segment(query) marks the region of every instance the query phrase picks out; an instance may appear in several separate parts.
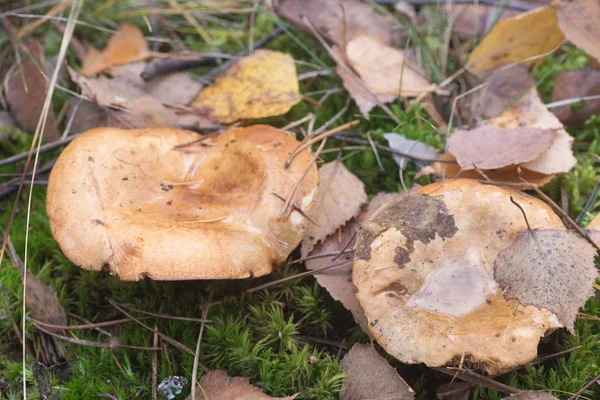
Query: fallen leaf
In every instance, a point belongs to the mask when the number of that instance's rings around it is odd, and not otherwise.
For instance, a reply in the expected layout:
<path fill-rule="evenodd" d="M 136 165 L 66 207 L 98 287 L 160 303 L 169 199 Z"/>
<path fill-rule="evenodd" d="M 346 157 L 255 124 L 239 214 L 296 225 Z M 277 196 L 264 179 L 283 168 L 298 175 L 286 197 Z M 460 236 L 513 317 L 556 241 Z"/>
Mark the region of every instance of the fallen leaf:
<path fill-rule="evenodd" d="M 341 302 L 344 307 L 351 312 L 355 320 L 366 334 L 371 336 L 368 326 L 368 322 L 361 305 L 356 297 L 356 288 L 352 282 L 352 262 L 346 266 L 316 274 L 315 277 L 320 286 L 326 289 L 333 299 Z M 349 222 L 336 233 L 328 236 L 323 243 L 317 244 L 309 256 L 317 256 L 326 254 L 339 253 L 358 227 L 358 224 L 368 218 L 384 205 L 399 198 L 402 194 L 396 193 L 378 193 L 371 201 L 367 207 L 356 219 Z M 335 256 L 310 259 L 305 262 L 306 268 L 312 271 L 348 261 L 353 261 L 353 253 L 347 253 L 334 260 Z M 349 243 L 348 249 L 353 248 L 353 243 Z"/>
<path fill-rule="evenodd" d="M 496 169 L 526 163 L 534 160 L 551 147 L 556 134 L 555 130 L 534 128 L 500 128 L 490 125 L 484 125 L 471 130 L 457 130 L 448 139 L 448 151 L 456 158 L 458 163 L 463 170 L 475 169 L 474 165 L 483 170 Z"/>
<path fill-rule="evenodd" d="M 472 385 L 467 382 L 454 381 L 449 383 L 444 384 L 439 387 L 436 394 L 436 398 L 439 400 L 468 400 L 471 392 Z"/>
<path fill-rule="evenodd" d="M 224 123 L 231 123 L 241 119 L 251 119 L 262 118 L 284 114 L 290 110 L 292 106 L 300 101 L 299 87 L 294 60 L 289 54 L 266 50 L 257 50 L 252 55 L 241 58 L 226 71 L 224 75 L 217 78 L 213 85 L 202 89 L 191 105 L 213 120 Z"/>
<path fill-rule="evenodd" d="M 479 4 L 451 4 L 451 6 L 447 6 L 442 3 L 440 6 L 441 10 L 447 15 L 448 20 L 452 21 L 452 31 L 460 38 L 464 40 L 470 40 L 476 37 L 482 36 L 486 33 L 499 21 L 519 15 L 520 11 L 511 10 L 504 7 L 498 7 Z M 509 4 L 518 3 L 510 0 Z"/>
<path fill-rule="evenodd" d="M 342 46 L 350 40 L 360 34 L 367 34 L 372 36 L 382 43 L 392 43 L 392 30 L 395 22 L 389 17 L 378 14 L 367 3 L 357 0 L 276 0 L 273 5 L 277 14 L 308 33 L 312 33 L 302 19 L 302 14 L 311 22 L 322 36 L 331 43 Z"/>
<path fill-rule="evenodd" d="M 560 73 L 556 79 L 553 89 L 552 101 L 555 102 L 563 100 L 572 99 L 589 96 L 596 96 L 600 95 L 600 71 L 588 68 L 575 71 L 564 71 Z M 551 111 L 560 121 L 566 124 L 575 123 L 582 123 L 591 116 L 600 112 L 600 99 L 594 99 L 584 101 L 584 107 L 580 110 L 574 112 L 574 107 L 578 104 L 571 104 L 552 108 Z"/>
<path fill-rule="evenodd" d="M 544 391 L 526 391 L 507 397 L 503 398 L 502 400 L 558 400 L 558 398 Z"/>
<path fill-rule="evenodd" d="M 385 45 L 373 37 L 362 35 L 350 40 L 347 45 L 344 59 L 348 62 L 348 66 L 357 73 L 359 77 L 354 77 L 344 68 L 338 65 L 336 72 L 342 78 L 344 86 L 353 98 L 364 116 L 368 119 L 369 111 L 379 102 L 384 103 L 392 101 L 399 97 L 415 97 L 422 93 L 434 91 L 433 86 L 422 76 L 422 72 L 410 62 L 401 50 Z M 338 54 L 342 54 L 342 48 L 337 47 L 333 50 Z M 362 81 L 361 85 L 357 80 Z"/>
<path fill-rule="evenodd" d="M 8 111 L 0 111 L 0 131 L 5 132 L 9 129 L 12 129 L 16 127 L 16 122 Z"/>
<path fill-rule="evenodd" d="M 542 55 L 549 52 L 558 46 L 564 39 L 562 32 L 558 27 L 556 10 L 552 7 L 547 6 L 532 10 L 508 19 L 498 22 L 490 32 L 471 53 L 468 59 L 468 65 L 473 74 L 489 70 L 502 64 L 511 62 L 524 63 L 528 66 L 539 65 L 543 60 Z M 536 56 L 541 56 L 533 60 L 530 59 Z"/>
<path fill-rule="evenodd" d="M 301 252 L 303 257 L 309 254 L 317 243 L 322 241 L 352 218 L 359 214 L 361 205 L 368 200 L 364 184 L 341 163 L 333 161 L 324 165 L 319 169 L 319 188 L 317 198 L 316 213 L 311 219 L 315 222 L 309 225 L 302 242 Z"/>
<path fill-rule="evenodd" d="M 25 301 L 27 310 L 29 310 L 31 317 L 42 322 L 55 325 L 67 325 L 67 316 L 66 312 L 59 301 L 56 293 L 53 288 L 43 283 L 38 277 L 27 271 L 27 287 Z M 22 275 L 24 270 L 20 269 Z M 50 327 L 45 329 L 53 330 Z"/>
<path fill-rule="evenodd" d="M 145 68 L 146 63 L 131 63 L 129 64 L 110 68 L 110 74 L 113 78 L 137 88 L 158 100 L 164 103 L 187 105 L 195 98 L 199 91 L 203 88 L 203 84 L 191 78 L 189 74 L 182 72 L 178 72 L 157 76 L 150 81 L 144 81 L 140 76 Z"/>
<path fill-rule="evenodd" d="M 343 382 L 340 396 L 340 400 L 410 400 L 414 399 L 414 390 L 399 376 L 397 371 L 381 356 L 380 356 L 372 345 L 355 344 L 342 360 L 340 363 L 340 367 L 345 377 Z"/>
<path fill-rule="evenodd" d="M 83 62 L 81 73 L 88 77 L 104 72 L 113 66 L 126 64 L 143 60 L 151 56 L 150 50 L 139 28 L 134 25 L 124 24 L 119 27 L 117 32 L 110 38 L 104 50 L 100 51 L 90 48 Z"/>
<path fill-rule="evenodd" d="M 531 90 L 523 99 L 513 107 L 503 112 L 502 114 L 487 121 L 487 124 L 501 128 L 528 128 L 551 129 L 556 130 L 556 135 L 552 146 L 545 152 L 533 161 L 520 165 L 524 168 L 534 172 L 548 175 L 567 172 L 576 165 L 577 161 L 573 155 L 571 147 L 574 139 L 564 130 L 564 126 L 560 122 L 546 107 L 535 90 Z"/>
<path fill-rule="evenodd" d="M 500 68 L 496 71 L 488 71 L 482 72 L 476 75 L 477 81 L 489 84 L 476 91 L 465 98 L 460 107 L 461 114 L 466 120 L 473 121 L 478 121 L 488 119 L 497 116 L 507 109 L 514 105 L 532 89 L 537 84 L 531 76 L 527 67 L 522 64 L 517 64 L 506 68 Z"/>
<path fill-rule="evenodd" d="M 401 135 L 394 133 L 387 133 L 383 135 L 388 142 L 389 147 L 395 150 L 423 159 L 437 159 L 437 152 L 434 147 L 419 141 L 408 139 Z M 406 168 L 406 162 L 411 161 L 415 163 L 418 168 L 422 168 L 430 162 L 408 159 L 402 156 L 394 154 L 394 159 L 402 171 Z"/>
<path fill-rule="evenodd" d="M 195 113 L 172 107 L 172 105 L 168 106 L 158 99 L 145 92 L 142 87 L 134 86 L 126 81 L 117 78 L 113 79 L 105 76 L 100 76 L 92 78 L 88 78 L 70 69 L 71 79 L 80 86 L 83 94 L 97 103 L 104 108 L 115 108 L 119 111 L 111 111 L 108 116 L 117 122 L 110 125 L 132 128 L 140 128 L 165 126 L 191 128 L 195 129 L 215 127 L 215 124 L 199 116 Z"/>
<path fill-rule="evenodd" d="M 538 308 L 544 308 L 554 313 L 562 324 L 574 333 L 574 322 L 580 309 L 594 292 L 593 284 L 598 275 L 594 262 L 596 251 L 594 247 L 573 231 L 550 229 L 523 231 L 511 246 L 500 252 L 494 263 L 494 278 L 504 290 L 503 294 L 506 299 L 515 299 L 522 305 L 532 305 Z"/>
<path fill-rule="evenodd" d="M 261 389 L 250 384 L 248 378 L 236 377 L 229 377 L 225 371 L 221 370 L 210 371 L 201 378 L 199 387 L 196 390 L 195 400 L 269 400 L 274 399 L 291 400 L 295 399 L 297 395 L 282 398 L 269 396 L 263 393 Z M 192 400 L 190 395 L 186 400 Z"/>
<path fill-rule="evenodd" d="M 5 84 L 4 93 L 6 101 L 12 114 L 22 128 L 29 132 L 34 132 L 38 124 L 48 90 L 48 72 L 44 58 L 44 49 L 38 42 L 29 41 L 27 45 L 29 53 L 22 52 L 22 62 L 20 66 L 16 63 L 8 70 L 4 80 Z M 51 108 L 46 119 L 46 125 L 43 134 L 48 141 L 54 141 L 58 139 L 59 135 Z"/>
<path fill-rule="evenodd" d="M 597 60 L 600 61 L 600 3 L 596 0 L 575 0 L 571 2 L 565 2 L 564 7 L 558 8 L 558 23 L 562 31 L 567 39 L 578 47 L 582 49 Z"/>

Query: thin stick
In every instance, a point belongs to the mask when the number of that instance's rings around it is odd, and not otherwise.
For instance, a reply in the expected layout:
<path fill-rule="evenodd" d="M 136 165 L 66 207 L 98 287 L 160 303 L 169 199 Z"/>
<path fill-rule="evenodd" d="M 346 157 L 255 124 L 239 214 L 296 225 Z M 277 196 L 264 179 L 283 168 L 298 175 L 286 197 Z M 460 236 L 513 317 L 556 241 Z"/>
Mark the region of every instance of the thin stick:
<path fill-rule="evenodd" d="M 193 356 L 195 354 L 190 348 L 166 335 L 161 332 L 150 327 L 128 313 L 124 310 L 115 302 L 109 298 L 105 299 L 115 308 L 122 313 L 130 318 L 137 323 L 150 331 L 155 332 L 164 340 L 169 343 L 183 351 Z"/>
<path fill-rule="evenodd" d="M 356 236 L 358 231 L 358 229 L 355 229 L 353 233 L 342 248 L 332 260 L 333 261 L 337 260 L 340 256 L 346 252 L 346 250 L 349 246 L 353 240 Z"/>
<path fill-rule="evenodd" d="M 192 373 L 191 386 L 191 392 L 190 399 L 196 399 L 195 393 L 197 376 L 197 372 L 199 361 L 200 348 L 204 330 L 205 326 L 205 322 L 207 319 L 209 309 L 213 294 L 213 290 L 211 289 L 208 296 L 207 306 L 203 309 L 202 313 L 202 317 L 203 321 L 201 324 L 196 346 Z"/>
<path fill-rule="evenodd" d="M 600 180 L 599 180 L 596 185 L 592 193 L 587 200 L 582 210 L 576 218 L 575 221 L 578 225 L 582 217 L 586 214 L 590 207 L 597 194 L 600 189 Z"/>
<path fill-rule="evenodd" d="M 341 118 L 347 111 L 350 105 L 350 96 L 348 96 L 345 104 L 343 108 L 314 132 L 314 136 L 322 134 L 321 133 L 325 132 L 327 128 Z"/>
<path fill-rule="evenodd" d="M 521 392 L 521 390 L 512 387 L 496 381 L 492 379 L 467 370 L 460 370 L 448 368 L 440 367 L 432 368 L 437 371 L 454 377 L 455 376 L 460 379 L 474 384 L 480 386 L 505 393 L 511 394 L 515 394 Z"/>
<path fill-rule="evenodd" d="M 356 125 L 360 123 L 360 120 L 355 120 L 348 123 L 339 126 L 321 134 L 313 137 L 299 145 L 290 155 L 284 164 L 285 168 L 289 168 L 290 165 L 294 158 L 303 150 L 315 143 L 326 138 L 334 135 L 346 129 Z"/>
<path fill-rule="evenodd" d="M 76 325 L 57 325 L 44 322 L 35 319 L 31 317 L 27 317 L 30 321 L 36 324 L 47 328 L 61 330 L 80 330 L 114 326 L 132 322 L 129 318 L 120 319 L 95 323 L 84 324 Z M 140 320 L 149 319 L 153 317 L 141 317 Z"/>
<path fill-rule="evenodd" d="M 135 308 L 127 304 L 123 303 L 124 304 L 118 304 L 122 307 L 127 309 L 154 317 L 159 318 L 176 320 L 196 322 L 211 322 L 201 319 L 202 318 L 185 317 L 173 316 L 166 314 L 149 312 Z M 144 317 L 139 319 L 145 319 Z"/>
<path fill-rule="evenodd" d="M 452 4 L 479 4 L 496 7 L 500 5 L 499 2 L 496 0 L 452 0 Z M 504 8 L 508 10 L 524 11 L 528 11 L 536 7 L 509 3 L 511 2 L 503 2 L 501 5 Z M 441 0 L 405 0 L 408 4 L 415 5 L 439 5 Z M 370 0 L 377 4 L 395 4 L 401 1 L 399 0 Z"/>
<path fill-rule="evenodd" d="M 515 206 L 519 208 L 522 213 L 527 226 L 528 231 L 531 233 L 533 233 L 529 223 L 528 219 L 524 210 L 521 205 L 516 202 L 511 195 L 510 197 L 509 195 L 510 200 Z"/>
<path fill-rule="evenodd" d="M 588 389 L 593 385 L 600 380 L 600 374 L 599 374 L 585 385 L 578 391 L 572 396 L 567 400 L 575 400 L 580 397 L 583 392 Z"/>
<path fill-rule="evenodd" d="M 327 253 L 309 256 L 295 260 L 290 261 L 287 265 L 292 265 L 315 259 L 325 258 L 335 256 L 337 256 L 341 253 L 338 251 L 335 252 Z M 342 254 L 345 254 L 352 253 L 356 250 L 352 249 L 347 249 L 349 250 L 342 250 Z"/>
<path fill-rule="evenodd" d="M 157 400 L 157 374 L 158 352 L 153 353 L 152 366 L 152 400 Z M 159 347 L 158 336 L 156 332 L 158 329 L 156 322 L 155 321 L 154 328 L 155 332 L 153 332 L 153 347 Z"/>
<path fill-rule="evenodd" d="M 3 285 L 0 285 L 0 291 L 2 291 L 4 304 L 5 304 L 5 308 L 8 316 L 10 320 L 14 331 L 21 345 L 23 345 L 23 339 L 20 332 L 19 328 L 13 315 L 11 310 L 8 296 L 6 291 Z"/>
<path fill-rule="evenodd" d="M 265 289 L 269 287 L 274 286 L 287 281 L 304 277 L 332 270 L 346 266 L 352 263 L 352 261 L 346 261 L 341 263 L 324 267 L 317 269 L 301 273 L 288 277 L 277 280 L 261 285 L 252 288 L 246 291 L 246 293 L 250 293 Z"/>
<path fill-rule="evenodd" d="M 82 134 L 76 134 L 64 138 L 51 143 L 49 143 L 39 147 L 38 153 L 41 154 L 54 150 L 64 145 L 69 143 Z M 2 167 L 13 164 L 24 159 L 28 159 L 31 152 L 28 151 L 0 160 L 0 167 Z M 26 168 L 29 164 L 29 162 L 26 162 Z"/>
<path fill-rule="evenodd" d="M 296 195 L 299 188 L 303 180 L 308 173 L 313 164 L 315 163 L 324 147 L 327 141 L 326 136 L 321 143 L 321 144 L 317 151 L 311 160 L 308 164 L 302 175 L 295 184 L 291 191 L 282 208 L 279 215 L 279 219 L 281 219 L 287 214 L 292 203 L 293 199 Z"/>

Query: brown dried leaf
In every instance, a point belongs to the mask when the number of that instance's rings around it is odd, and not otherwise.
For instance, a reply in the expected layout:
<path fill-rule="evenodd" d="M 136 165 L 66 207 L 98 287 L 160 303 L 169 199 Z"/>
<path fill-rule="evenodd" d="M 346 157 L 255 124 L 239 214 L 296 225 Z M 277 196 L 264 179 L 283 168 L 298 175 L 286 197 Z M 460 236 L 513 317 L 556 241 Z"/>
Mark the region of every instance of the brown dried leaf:
<path fill-rule="evenodd" d="M 527 67 L 522 64 L 517 64 L 508 68 L 501 68 L 496 72 L 484 72 L 477 74 L 476 78 L 482 83 L 487 82 L 488 86 L 484 87 L 470 95 L 466 97 L 464 102 L 462 102 L 460 111 L 465 119 L 477 121 L 488 119 L 496 116 L 515 104 L 531 90 L 536 85 L 535 81 L 531 76 Z"/>
<path fill-rule="evenodd" d="M 468 400 L 471 392 L 472 387 L 470 383 L 466 382 L 455 381 L 448 383 L 444 384 L 439 387 L 436 394 L 436 398 L 439 400 Z"/>
<path fill-rule="evenodd" d="M 573 231 L 550 229 L 523 231 L 511 246 L 499 253 L 494 263 L 494 278 L 504 289 L 504 298 L 515 299 L 522 305 L 532 305 L 539 308 L 544 308 L 556 314 L 560 322 L 574 333 L 574 323 L 579 310 L 593 293 L 593 284 L 598 275 L 594 262 L 596 251 L 593 246 Z"/>
<path fill-rule="evenodd" d="M 59 301 L 56 293 L 53 288 L 43 283 L 38 277 L 27 271 L 26 307 L 30 312 L 31 317 L 35 319 L 49 324 L 60 325 L 67 325 L 67 316 L 66 312 Z"/>
<path fill-rule="evenodd" d="M 340 364 L 341 369 L 345 377 L 341 391 L 340 400 L 410 400 L 414 399 L 414 391 L 398 374 L 396 370 L 381 356 L 380 356 L 372 345 L 355 344 L 342 360 Z"/>
<path fill-rule="evenodd" d="M 250 384 L 248 378 L 236 377 L 229 377 L 225 371 L 221 370 L 216 370 L 209 372 L 200 379 L 200 386 L 196 390 L 195 400 L 203 400 L 207 399 L 214 400 L 270 400 L 274 399 L 291 400 L 295 399 L 297 395 L 282 398 L 269 396 L 263 393 L 261 389 Z M 186 399 L 191 400 L 191 395 Z"/>
<path fill-rule="evenodd" d="M 366 34 L 372 36 L 382 43 L 392 43 L 392 30 L 394 26 L 394 22 L 391 18 L 377 14 L 367 3 L 357 0 L 276 0 L 273 5 L 277 14 L 308 33 L 312 33 L 302 20 L 301 15 L 304 15 L 329 42 L 342 46 L 350 40 L 360 34 Z"/>
<path fill-rule="evenodd" d="M 21 127 L 28 132 L 35 132 L 40 117 L 48 88 L 48 81 L 46 77 L 48 73 L 44 58 L 44 49 L 39 43 L 31 41 L 27 44 L 30 54 L 22 53 L 22 62 L 20 67 L 16 62 L 7 72 L 5 78 L 5 98 L 11 112 Z M 59 135 L 52 111 L 50 111 L 46 120 L 46 125 L 43 134 L 48 141 L 58 140 Z"/>
<path fill-rule="evenodd" d="M 343 306 L 351 312 L 355 320 L 361 327 L 364 332 L 371 336 L 365 314 L 356 296 L 356 288 L 352 282 L 352 263 L 347 266 L 316 274 L 315 277 L 320 286 L 326 289 L 333 299 L 341 302 Z M 358 224 L 368 218 L 384 205 L 399 198 L 402 194 L 396 193 L 378 193 L 371 201 L 366 209 L 354 220 L 345 225 L 339 232 L 328 236 L 323 243 L 317 244 L 309 256 L 336 253 L 340 251 L 358 227 Z M 333 256 L 308 260 L 305 264 L 308 270 L 316 270 L 333 265 L 353 260 L 353 253 L 342 254 L 335 262 Z M 353 248 L 352 242 L 347 249 Z"/>
<path fill-rule="evenodd" d="M 158 76 L 149 81 L 144 81 L 140 76 L 145 68 L 146 63 L 131 63 L 129 64 L 110 68 L 110 75 L 115 79 L 121 82 L 125 82 L 130 85 L 139 89 L 158 100 L 164 103 L 187 105 L 195 98 L 199 91 L 203 88 L 203 84 L 191 78 L 189 74 L 182 72 L 177 72 Z"/>
<path fill-rule="evenodd" d="M 565 6 L 558 9 L 558 23 L 562 31 L 568 40 L 585 51 L 591 56 L 600 62 L 600 2 L 597 0 L 575 0 L 571 2 L 565 2 Z"/>
<path fill-rule="evenodd" d="M 456 131 L 448 138 L 448 151 L 456 158 L 459 165 L 465 170 L 474 169 L 474 165 L 483 170 L 496 169 L 514 165 L 519 165 L 534 160 L 550 148 L 555 137 L 555 131 L 532 128 L 521 128 L 511 129 L 499 128 L 489 125 L 485 125 L 471 130 L 462 130 Z"/>
<path fill-rule="evenodd" d="M 344 86 L 353 98 L 364 116 L 368 119 L 368 113 L 377 104 L 377 100 L 382 103 L 390 102 L 399 97 L 415 97 L 422 93 L 434 90 L 433 86 L 422 76 L 422 72 L 408 60 L 402 51 L 382 43 L 372 36 L 360 35 L 349 41 L 346 47 L 345 58 L 349 67 L 358 74 L 358 79 L 362 81 L 363 85 L 359 84 L 356 80 L 347 70 L 340 66 L 337 67 L 336 71 L 343 81 Z M 342 53 L 342 48 L 336 47 L 334 49 L 338 55 Z"/>
<path fill-rule="evenodd" d="M 191 105 L 212 120 L 224 123 L 231 123 L 241 119 L 251 119 L 262 118 L 285 114 L 296 104 L 300 101 L 299 86 L 294 60 L 289 54 L 267 50 L 257 50 L 252 55 L 241 58 L 227 70 L 225 74 L 218 77 L 212 85 L 205 88 L 199 93 Z"/>
<path fill-rule="evenodd" d="M 556 130 L 556 135 L 552 146 L 545 152 L 533 161 L 521 165 L 522 167 L 534 172 L 547 175 L 567 172 L 576 165 L 577 161 L 573 155 L 571 147 L 574 139 L 564 130 L 564 126 L 560 122 L 546 107 L 535 90 L 531 90 L 523 99 L 513 107 L 505 111 L 498 116 L 488 120 L 487 124 L 501 128 L 528 128 L 551 129 Z"/>
<path fill-rule="evenodd" d="M 558 400 L 558 398 L 544 391 L 526 391 L 511 396 L 503 398 L 502 400 Z"/>
<path fill-rule="evenodd" d="M 117 32 L 110 38 L 104 50 L 100 51 L 90 48 L 83 62 L 81 73 L 88 77 L 104 72 L 113 66 L 121 65 L 143 60 L 151 56 L 150 50 L 139 28 L 134 25 L 124 24 L 119 27 Z"/>
<path fill-rule="evenodd" d="M 600 71 L 588 68 L 575 71 L 562 71 L 558 76 L 554 85 L 552 98 L 553 102 L 582 97 L 600 95 Z M 557 107 L 551 109 L 552 113 L 562 122 L 566 124 L 575 123 L 582 123 L 591 116 L 600 112 L 600 99 L 585 100 L 585 106 L 579 111 L 573 111 L 573 104 Z"/>
<path fill-rule="evenodd" d="M 140 128 L 165 126 L 191 128 L 205 127 L 215 127 L 213 123 L 193 113 L 183 111 L 166 105 L 158 99 L 145 92 L 143 87 L 134 86 L 128 82 L 117 78 L 113 79 L 103 76 L 88 78 L 70 69 L 71 79 L 80 86 L 83 94 L 105 108 L 114 107 L 121 111 L 109 112 L 109 117 L 117 121 L 110 125 L 132 128 Z"/>
<path fill-rule="evenodd" d="M 564 39 L 563 35 L 557 24 L 557 12 L 552 6 L 538 8 L 505 20 L 498 22 L 490 32 L 471 53 L 468 59 L 468 64 L 472 73 L 477 73 L 491 69 L 505 63 L 522 62 L 529 66 L 538 65 L 543 61 L 542 55 L 548 53 L 559 45 Z M 531 57 L 540 56 L 532 60 Z"/>
<path fill-rule="evenodd" d="M 316 213 L 312 218 L 315 224 L 309 224 L 303 240 L 301 252 L 303 257 L 309 254 L 317 243 L 324 240 L 327 236 L 333 233 L 351 219 L 359 214 L 361 205 L 368 200 L 364 184 L 340 162 L 331 162 L 322 166 L 319 170 L 319 188 L 316 208 Z"/>
<path fill-rule="evenodd" d="M 16 127 L 16 122 L 8 111 L 0 111 L 0 131 L 4 132 L 8 129 L 11 129 Z"/>

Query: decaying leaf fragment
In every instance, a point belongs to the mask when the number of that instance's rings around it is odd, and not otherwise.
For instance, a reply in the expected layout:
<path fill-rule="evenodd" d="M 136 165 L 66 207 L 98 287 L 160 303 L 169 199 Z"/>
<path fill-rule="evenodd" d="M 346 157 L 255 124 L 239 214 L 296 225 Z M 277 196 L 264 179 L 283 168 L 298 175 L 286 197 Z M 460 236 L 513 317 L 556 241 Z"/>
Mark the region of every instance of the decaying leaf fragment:
<path fill-rule="evenodd" d="M 577 71 L 562 71 L 556 79 L 553 90 L 552 97 L 552 102 L 589 96 L 596 96 L 600 95 L 600 71 L 589 68 L 585 68 Z M 575 110 L 576 104 L 570 104 L 553 108 L 551 110 L 554 115 L 562 122 L 566 124 L 573 123 L 582 123 L 591 116 L 600 112 L 600 98 L 596 99 L 586 100 L 582 109 Z"/>
<path fill-rule="evenodd" d="M 342 226 L 349 220 L 359 214 L 361 205 L 368 200 L 364 184 L 340 162 L 332 162 L 324 165 L 319 169 L 319 186 L 316 209 L 316 214 L 313 218 L 314 224 L 309 225 L 302 242 L 301 252 L 303 257 L 309 254 L 317 243 L 323 240 Z"/>
<path fill-rule="evenodd" d="M 267 50 L 257 50 L 252 55 L 241 58 L 221 76 L 216 79 L 213 85 L 202 89 L 191 105 L 213 120 L 223 123 L 231 123 L 241 119 L 251 119 L 262 118 L 284 114 L 301 100 L 297 75 L 293 58 L 288 54 Z"/>
<path fill-rule="evenodd" d="M 558 398 L 545 391 L 526 391 L 507 397 L 503 398 L 502 400 L 558 400 Z"/>
<path fill-rule="evenodd" d="M 272 397 L 265 394 L 257 387 L 250 384 L 248 378 L 236 377 L 229 377 L 226 371 L 219 370 L 209 372 L 200 379 L 200 386 L 196 390 L 196 395 L 195 399 L 191 399 L 191 395 L 187 400 L 270 400 L 278 399 L 285 400 L 292 400 L 296 398 L 296 395 L 281 398 L 279 397 Z"/>
<path fill-rule="evenodd" d="M 30 311 L 31 316 L 35 319 L 42 322 L 55 325 L 67 325 L 67 316 L 66 312 L 59 301 L 56 293 L 53 288 L 43 283 L 38 277 L 27 271 L 26 309 Z M 23 269 L 20 269 L 22 274 Z"/>
<path fill-rule="evenodd" d="M 575 0 L 570 2 L 565 2 L 563 7 L 558 8 L 558 23 L 562 31 L 568 40 L 585 51 L 600 62 L 600 3 L 596 0 Z"/>
<path fill-rule="evenodd" d="M 488 70 L 505 63 L 516 62 L 522 62 L 529 66 L 538 65 L 543 61 L 543 55 L 554 49 L 563 41 L 564 37 L 558 26 L 556 10 L 550 6 L 538 8 L 505 20 L 498 22 L 489 33 L 473 51 L 468 58 L 468 65 L 473 73 L 477 73 Z M 530 58 L 540 56 L 532 60 Z"/>
<path fill-rule="evenodd" d="M 81 70 L 82 74 L 89 77 L 104 72 L 113 66 L 121 65 L 133 62 L 141 61 L 151 56 L 150 50 L 139 28 L 134 25 L 124 24 L 119 27 L 117 32 L 110 38 L 104 50 L 100 51 L 90 48 L 83 62 L 83 66 Z"/>
<path fill-rule="evenodd" d="M 360 34 L 367 34 L 373 36 L 383 43 L 392 43 L 392 30 L 395 22 L 389 17 L 377 14 L 369 4 L 359 0 L 275 0 L 274 8 L 278 15 L 296 25 L 301 29 L 312 33 L 302 19 L 302 15 L 307 18 L 318 31 L 331 43 L 342 46 L 354 37 Z"/>
<path fill-rule="evenodd" d="M 365 399 L 374 400 L 410 400 L 414 399 L 414 391 L 398 374 L 396 370 L 381 356 L 380 356 L 372 345 L 355 344 L 342 360 L 340 364 L 341 369 L 345 377 L 342 386 L 340 397 L 341 400 L 361 400 Z"/>
<path fill-rule="evenodd" d="M 0 82 L 0 87 L 4 86 L 4 96 L 11 112 L 21 127 L 30 133 L 35 131 L 40 117 L 48 88 L 48 81 L 46 77 L 48 73 L 44 59 L 44 49 L 39 43 L 31 41 L 27 44 L 29 54 L 22 53 L 22 62 L 20 66 L 16 63 L 9 69 L 3 78 L 4 82 Z M 59 136 L 53 114 L 50 108 L 43 134 L 46 139 L 50 141 L 58 140 Z"/>
<path fill-rule="evenodd" d="M 434 147 L 419 141 L 408 139 L 401 135 L 394 133 L 387 133 L 383 135 L 388 142 L 390 148 L 422 159 L 435 159 L 437 156 L 437 152 Z M 411 160 L 399 155 L 395 154 L 392 156 L 402 171 L 405 169 L 407 161 L 413 161 L 417 166 L 421 168 L 428 164 L 427 162 L 416 160 Z"/>
<path fill-rule="evenodd" d="M 540 230 L 524 230 L 511 246 L 500 252 L 494 263 L 494 277 L 504 289 L 504 298 L 515 299 L 522 305 L 532 305 L 539 308 L 544 308 L 556 314 L 560 322 L 566 326 L 570 331 L 574 333 L 574 322 L 580 309 L 593 294 L 593 283 L 599 274 L 593 262 L 597 251 L 587 241 L 572 231 L 553 229 L 544 229 Z"/>
<path fill-rule="evenodd" d="M 555 131 L 551 129 L 546 130 L 537 128 L 499 128 L 489 125 L 484 125 L 474 129 L 455 131 L 448 139 L 448 150 L 456 159 L 461 168 L 465 170 L 472 169 L 476 166 L 484 170 L 501 168 L 513 165 L 519 165 L 534 160 L 551 147 L 555 137 Z"/>
<path fill-rule="evenodd" d="M 414 97 L 424 93 L 433 91 L 434 87 L 422 76 L 422 72 L 412 64 L 402 51 L 382 43 L 374 37 L 365 35 L 356 37 L 347 43 L 344 54 L 341 47 L 333 48 L 339 55 L 343 55 L 349 66 L 355 73 L 351 74 L 347 69 L 339 65 L 336 70 L 337 74 L 342 78 L 344 85 L 359 107 L 363 115 L 368 119 L 368 113 L 379 102 L 384 103 L 392 101 L 399 97 Z"/>

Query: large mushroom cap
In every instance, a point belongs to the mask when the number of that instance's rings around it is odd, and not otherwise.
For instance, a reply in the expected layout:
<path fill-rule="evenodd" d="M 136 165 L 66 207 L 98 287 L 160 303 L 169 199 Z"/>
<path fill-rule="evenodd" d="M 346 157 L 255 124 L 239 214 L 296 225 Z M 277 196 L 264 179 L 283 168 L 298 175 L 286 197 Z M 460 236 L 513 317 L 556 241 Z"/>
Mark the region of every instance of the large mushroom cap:
<path fill-rule="evenodd" d="M 353 280 L 358 290 L 357 296 L 365 311 L 371 332 L 386 351 L 403 362 L 439 366 L 464 360 L 473 363 L 492 373 L 525 363 L 536 357 L 539 338 L 549 330 L 560 326 L 557 317 L 548 310 L 519 305 L 515 300 L 506 301 L 502 295 L 502 289 L 493 279 L 493 266 L 498 253 L 510 246 L 527 227 L 520 210 L 510 202 L 510 196 L 523 207 L 532 228 L 565 229 L 559 217 L 543 202 L 519 192 L 470 180 L 458 179 L 433 184 L 408 193 L 401 199 L 382 208 L 359 229 L 353 272 Z"/>
<path fill-rule="evenodd" d="M 312 166 L 295 194 L 294 203 L 302 212 L 295 210 L 280 219 L 284 198 L 290 194 L 310 163 L 311 156 L 307 150 L 298 155 L 288 169 L 282 168 L 286 159 L 299 143 L 286 133 L 271 127 L 258 125 L 246 128 L 233 128 L 218 136 L 201 141 L 195 132 L 167 129 L 124 130 L 108 128 L 90 130 L 75 140 L 64 150 L 53 168 L 48 186 L 47 207 L 52 233 L 69 259 L 84 269 L 96 271 L 106 267 L 123 280 L 134 280 L 146 277 L 162 280 L 240 278 L 264 275 L 283 262 L 300 241 L 307 226 L 305 215 L 310 213 L 315 204 L 318 179 L 316 166 Z"/>

